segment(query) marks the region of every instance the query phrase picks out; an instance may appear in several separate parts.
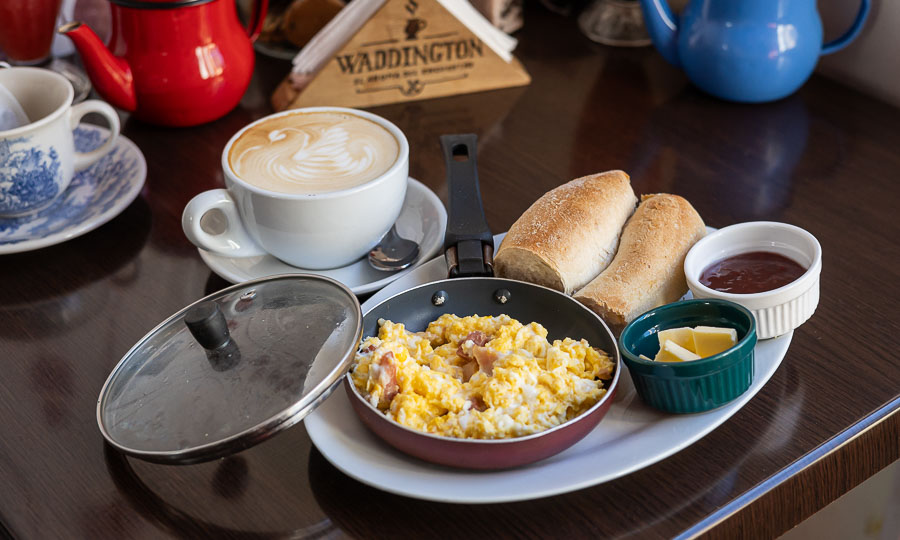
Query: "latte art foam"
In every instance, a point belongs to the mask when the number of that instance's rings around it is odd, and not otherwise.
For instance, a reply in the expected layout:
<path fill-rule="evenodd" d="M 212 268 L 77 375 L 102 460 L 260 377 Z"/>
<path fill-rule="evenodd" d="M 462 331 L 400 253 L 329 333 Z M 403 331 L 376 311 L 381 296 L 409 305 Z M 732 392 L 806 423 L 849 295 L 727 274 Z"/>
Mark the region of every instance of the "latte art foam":
<path fill-rule="evenodd" d="M 361 185 L 382 175 L 396 162 L 400 148 L 396 138 L 379 124 L 355 115 L 333 112 L 296 113 L 277 117 L 248 128 L 233 144 L 229 153 L 229 164 L 236 175 L 246 182 L 267 190 L 285 193 L 322 193 L 336 191 Z"/>

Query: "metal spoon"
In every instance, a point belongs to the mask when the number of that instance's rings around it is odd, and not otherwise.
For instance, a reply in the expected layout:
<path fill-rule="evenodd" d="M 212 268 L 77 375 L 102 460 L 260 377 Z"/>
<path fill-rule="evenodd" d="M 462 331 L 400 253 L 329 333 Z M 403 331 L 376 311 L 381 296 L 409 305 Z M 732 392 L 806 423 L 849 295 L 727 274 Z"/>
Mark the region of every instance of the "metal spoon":
<path fill-rule="evenodd" d="M 414 241 L 402 238 L 398 234 L 395 226 L 392 226 L 382 239 L 378 245 L 369 252 L 368 261 L 373 268 L 383 271 L 396 271 L 404 269 L 408 267 L 414 262 L 418 255 L 419 251 L 419 245 Z"/>

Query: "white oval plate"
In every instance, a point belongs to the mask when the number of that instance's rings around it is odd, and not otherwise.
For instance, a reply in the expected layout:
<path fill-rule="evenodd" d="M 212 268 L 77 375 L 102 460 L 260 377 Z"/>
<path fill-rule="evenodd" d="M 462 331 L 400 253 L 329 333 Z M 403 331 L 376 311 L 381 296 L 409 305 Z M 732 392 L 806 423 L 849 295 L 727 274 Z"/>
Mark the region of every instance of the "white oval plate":
<path fill-rule="evenodd" d="M 792 337 L 790 333 L 778 338 L 758 342 L 755 351 L 755 376 L 751 387 L 736 400 L 720 408 L 703 413 L 679 415 L 662 413 L 645 405 L 637 396 L 630 377 L 621 377 L 616 397 L 607 415 L 589 435 L 575 445 L 555 456 L 525 467 L 500 471 L 469 471 L 429 464 L 395 450 L 369 431 L 354 413 L 342 385 L 303 422 L 312 441 L 329 462 L 346 474 L 375 488 L 401 495 L 433 501 L 470 504 L 521 501 L 560 494 L 600 484 L 626 475 L 653 464 L 689 446 L 723 423 L 747 403 L 763 386 L 775 372 L 783 359 Z M 385 288 L 363 304 L 363 313 L 385 299 L 410 287 L 447 277 L 444 259 L 434 259 Z M 495 245 L 499 245 L 502 234 L 495 237 Z"/>
<path fill-rule="evenodd" d="M 106 223 L 123 211 L 138 196 L 146 177 L 146 163 L 143 155 L 134 143 L 121 134 L 110 152 L 89 167 L 75 174 L 68 188 L 51 206 L 32 214 L 14 218 L 0 218 L 0 254 L 24 252 L 54 245 L 82 235 Z M 88 124 L 81 124 L 73 131 L 76 150 L 83 152 L 97 148 L 109 135 L 108 129 Z"/>
<path fill-rule="evenodd" d="M 426 186 L 410 177 L 404 204 L 396 224 L 400 236 L 417 241 L 420 246 L 420 255 L 413 265 L 403 271 L 388 273 L 371 268 L 366 257 L 344 267 L 325 270 L 310 270 L 292 266 L 270 255 L 241 258 L 233 258 L 198 249 L 202 259 L 217 275 L 230 282 L 237 283 L 273 275 L 301 272 L 329 277 L 345 284 L 357 295 L 375 291 L 408 274 L 418 266 L 432 258 L 442 248 L 447 219 L 447 213 L 439 197 Z"/>

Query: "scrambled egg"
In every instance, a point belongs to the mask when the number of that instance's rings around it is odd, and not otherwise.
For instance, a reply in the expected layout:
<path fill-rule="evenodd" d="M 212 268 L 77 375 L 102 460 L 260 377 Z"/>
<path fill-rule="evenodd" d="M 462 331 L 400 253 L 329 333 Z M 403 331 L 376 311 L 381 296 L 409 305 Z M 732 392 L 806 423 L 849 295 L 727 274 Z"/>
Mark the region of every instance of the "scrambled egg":
<path fill-rule="evenodd" d="M 538 323 L 523 324 L 507 315 L 462 317 L 446 314 L 429 324 L 426 332 L 410 333 L 402 324 L 380 319 L 378 336 L 364 338 L 356 355 L 351 379 L 364 398 L 400 424 L 425 432 L 450 437 L 489 439 L 512 438 L 542 431 L 570 420 L 594 405 L 606 392 L 602 382 L 611 378 L 615 367 L 608 354 L 590 346 L 586 340 L 576 341 L 569 338 L 548 342 L 546 329 Z"/>

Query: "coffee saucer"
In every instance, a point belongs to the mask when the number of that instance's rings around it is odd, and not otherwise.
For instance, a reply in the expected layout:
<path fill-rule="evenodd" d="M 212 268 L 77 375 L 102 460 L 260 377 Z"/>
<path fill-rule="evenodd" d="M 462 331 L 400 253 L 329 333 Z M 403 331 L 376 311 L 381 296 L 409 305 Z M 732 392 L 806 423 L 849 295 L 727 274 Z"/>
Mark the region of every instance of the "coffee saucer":
<path fill-rule="evenodd" d="M 365 257 L 344 267 L 325 270 L 310 270 L 292 266 L 270 255 L 241 258 L 228 257 L 197 248 L 200 256 L 210 269 L 225 280 L 236 283 L 269 276 L 288 273 L 307 273 L 330 277 L 343 283 L 358 295 L 375 291 L 408 273 L 421 264 L 431 259 L 442 248 L 447 219 L 447 213 L 439 197 L 426 186 L 413 178 L 409 178 L 408 188 L 401 213 L 396 222 L 397 229 L 402 237 L 417 241 L 420 246 L 420 255 L 413 265 L 402 271 L 390 273 L 379 271 L 371 267 Z"/>
<path fill-rule="evenodd" d="M 25 252 L 61 243 L 84 234 L 106 223 L 123 211 L 138 195 L 145 181 L 147 168 L 143 154 L 132 141 L 120 135 L 110 151 L 91 166 L 75 174 L 68 188 L 48 207 L 26 216 L 11 218 L 0 218 L 0 254 Z M 106 128 L 81 123 L 74 131 L 74 146 L 80 152 L 87 152 L 100 146 L 110 136 Z"/>

